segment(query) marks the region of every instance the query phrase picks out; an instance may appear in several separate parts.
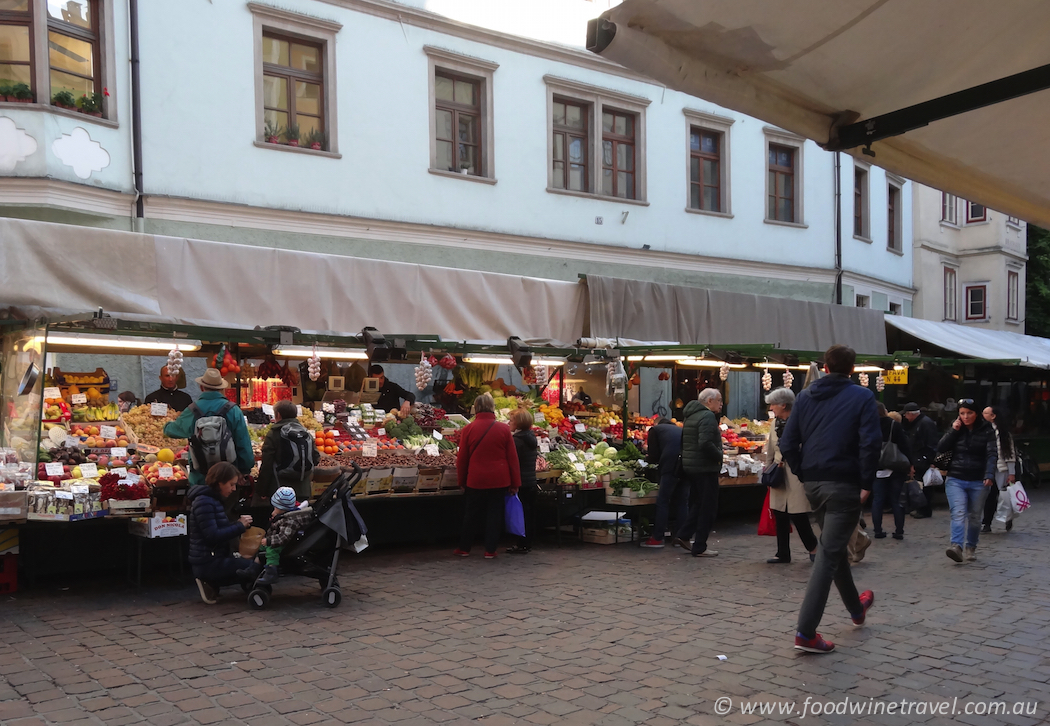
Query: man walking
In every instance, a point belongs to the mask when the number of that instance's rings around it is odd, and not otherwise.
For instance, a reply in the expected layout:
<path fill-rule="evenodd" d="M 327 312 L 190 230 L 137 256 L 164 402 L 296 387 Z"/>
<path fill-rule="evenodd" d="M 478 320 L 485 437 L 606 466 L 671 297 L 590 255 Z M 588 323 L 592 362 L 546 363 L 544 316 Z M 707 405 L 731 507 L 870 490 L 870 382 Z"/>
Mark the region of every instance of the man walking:
<path fill-rule="evenodd" d="M 682 442 L 682 458 L 684 479 L 689 482 L 689 503 L 687 519 L 680 527 L 674 544 L 687 548 L 690 535 L 696 532 L 690 553 L 695 557 L 715 557 L 719 552 L 707 548 L 707 540 L 717 515 L 719 488 L 718 478 L 721 471 L 723 458 L 722 441 L 718 426 L 719 416 L 723 404 L 722 395 L 717 389 L 707 388 L 700 392 L 698 401 L 691 401 L 685 406 Z"/>
<path fill-rule="evenodd" d="M 649 463 L 658 465 L 659 477 L 659 487 L 657 495 L 655 524 L 651 535 L 648 540 L 642 542 L 641 546 L 648 548 L 664 548 L 664 538 L 673 502 L 674 506 L 676 528 L 683 525 L 687 517 L 687 508 L 685 487 L 678 476 L 677 467 L 682 448 L 682 428 L 665 417 L 650 429 L 648 437 L 648 457 Z"/>
<path fill-rule="evenodd" d="M 848 558 L 847 546 L 860 518 L 861 506 L 870 493 L 881 452 L 882 437 L 875 399 L 870 390 L 856 385 L 851 378 L 857 355 L 848 346 L 834 345 L 825 352 L 824 361 L 826 375 L 800 394 L 779 443 L 785 461 L 800 476 L 821 528 L 818 551 L 799 616 L 794 648 L 808 652 L 827 653 L 834 649 L 834 644 L 824 640 L 816 630 L 822 618 L 833 581 L 855 625 L 863 625 L 867 612 L 875 598 L 870 589 L 859 595 L 853 580 Z"/>
<path fill-rule="evenodd" d="M 922 483 L 925 474 L 934 461 L 940 436 L 936 423 L 925 414 L 921 412 L 919 405 L 913 401 L 905 404 L 901 410 L 903 418 L 902 428 L 909 441 L 914 478 Z M 932 516 L 932 509 L 927 496 L 927 502 L 925 506 L 917 508 L 912 516 L 916 518 L 924 518 Z"/>

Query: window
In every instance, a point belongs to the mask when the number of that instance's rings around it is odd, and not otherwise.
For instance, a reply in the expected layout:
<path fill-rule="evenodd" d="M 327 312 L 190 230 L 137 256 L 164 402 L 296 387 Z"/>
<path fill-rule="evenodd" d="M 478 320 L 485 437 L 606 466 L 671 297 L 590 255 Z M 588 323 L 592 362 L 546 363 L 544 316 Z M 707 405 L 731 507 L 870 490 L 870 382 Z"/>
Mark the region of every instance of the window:
<path fill-rule="evenodd" d="M 855 298 L 855 307 L 860 308 L 870 308 L 870 296 L 857 294 Z"/>
<path fill-rule="evenodd" d="M 544 77 L 548 92 L 548 192 L 595 195 L 645 203 L 645 109 L 650 102 L 646 99 L 547 75 Z"/>
<path fill-rule="evenodd" d="M 720 167 L 721 161 L 722 133 L 693 127 L 690 133 L 690 189 L 689 206 L 693 209 L 715 212 L 721 212 L 721 174 Z"/>
<path fill-rule="evenodd" d="M 957 276 L 955 268 L 945 267 L 943 276 L 944 278 L 944 320 L 951 321 L 957 321 Z"/>
<path fill-rule="evenodd" d="M 255 40 L 256 74 L 256 146 L 334 155 L 337 149 L 336 96 L 334 79 L 335 63 L 335 35 L 342 26 L 337 23 L 251 2 L 247 5 L 253 15 Z"/>
<path fill-rule="evenodd" d="M 1011 226 L 1019 229 L 1021 226 L 1021 221 L 1018 217 L 1008 216 L 1007 219 L 1007 224 Z"/>
<path fill-rule="evenodd" d="M 494 174 L 493 112 L 492 93 L 494 71 L 498 68 L 498 64 L 431 46 L 423 46 L 429 60 L 430 126 L 430 173 L 492 184 L 496 182 Z"/>
<path fill-rule="evenodd" d="M 900 316 L 902 313 L 902 304 L 898 303 L 890 302 L 889 305 L 889 314 L 894 315 Z"/>
<path fill-rule="evenodd" d="M 0 86 L 13 87 L 23 83 L 31 89 L 35 86 L 32 69 L 33 49 L 32 15 L 29 0 L 0 0 Z"/>
<path fill-rule="evenodd" d="M 940 197 L 942 197 L 941 204 L 942 208 L 941 217 L 941 221 L 953 225 L 958 225 L 958 211 L 957 196 L 943 192 Z"/>
<path fill-rule="evenodd" d="M 987 220 L 987 211 L 985 206 L 983 205 L 970 202 L 967 202 L 967 223 L 983 222 Z"/>
<path fill-rule="evenodd" d="M 768 183 L 768 198 L 767 219 L 783 222 L 795 222 L 795 149 L 770 143 L 768 153 L 769 162 Z"/>
<path fill-rule="evenodd" d="M 1007 288 L 1007 293 L 1008 297 L 1007 304 L 1007 319 L 1013 321 L 1017 321 L 1019 317 L 1019 273 L 1015 271 L 1008 271 Z"/>
<path fill-rule="evenodd" d="M 902 200 L 901 187 L 891 181 L 888 185 L 887 194 L 887 248 L 893 251 L 901 252 L 903 248 L 902 239 Z"/>
<path fill-rule="evenodd" d="M 854 236 L 867 239 L 869 235 L 868 177 L 868 170 L 860 166 L 855 166 L 854 173 L 854 217 L 853 232 Z"/>
<path fill-rule="evenodd" d="M 48 0 L 47 5 L 48 42 L 51 97 L 66 90 L 77 99 L 103 91 L 98 81 L 101 75 L 99 44 L 99 28 L 98 3 L 94 0 Z"/>
<path fill-rule="evenodd" d="M 984 320 L 987 316 L 987 310 L 986 299 L 987 289 L 985 285 L 974 285 L 966 287 L 966 320 Z"/>

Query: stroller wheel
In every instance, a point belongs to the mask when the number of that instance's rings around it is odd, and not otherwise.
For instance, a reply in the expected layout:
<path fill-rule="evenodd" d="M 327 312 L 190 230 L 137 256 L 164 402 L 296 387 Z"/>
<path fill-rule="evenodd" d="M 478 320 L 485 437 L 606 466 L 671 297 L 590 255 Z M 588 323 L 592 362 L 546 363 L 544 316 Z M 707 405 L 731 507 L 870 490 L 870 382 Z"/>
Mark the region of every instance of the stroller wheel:
<path fill-rule="evenodd" d="M 342 595 L 341 594 L 341 590 L 337 587 L 331 587 L 325 589 L 322 593 L 322 597 L 324 605 L 329 608 L 335 608 L 340 604 Z"/>
<path fill-rule="evenodd" d="M 270 590 L 263 588 L 255 588 L 249 594 L 248 599 L 248 603 L 251 608 L 258 610 L 264 609 L 268 604 L 270 600 Z"/>

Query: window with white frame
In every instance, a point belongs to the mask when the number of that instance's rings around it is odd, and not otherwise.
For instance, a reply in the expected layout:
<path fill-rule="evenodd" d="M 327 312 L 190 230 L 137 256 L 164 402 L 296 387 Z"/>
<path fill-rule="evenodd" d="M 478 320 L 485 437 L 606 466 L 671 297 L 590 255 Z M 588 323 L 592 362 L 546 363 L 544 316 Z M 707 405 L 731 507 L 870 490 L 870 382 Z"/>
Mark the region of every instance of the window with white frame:
<path fill-rule="evenodd" d="M 971 202 L 967 202 L 967 210 L 966 223 L 975 223 L 987 221 L 987 208 L 983 205 Z"/>
<path fill-rule="evenodd" d="M 547 86 L 548 114 L 548 192 L 580 194 L 642 202 L 646 200 L 645 140 L 645 110 L 651 101 L 647 99 L 548 75 L 543 78 Z"/>
<path fill-rule="evenodd" d="M 1019 217 L 1007 216 L 1007 224 L 1015 228 L 1020 229 L 1022 223 Z"/>
<path fill-rule="evenodd" d="M 967 285 L 965 290 L 966 320 L 983 320 L 988 317 L 987 294 L 987 285 L 983 284 L 977 285 Z"/>
<path fill-rule="evenodd" d="M 897 252 L 903 252 L 903 195 L 902 190 L 903 182 L 888 177 L 887 190 L 887 249 Z"/>
<path fill-rule="evenodd" d="M 729 169 L 729 132 L 734 120 L 692 109 L 683 109 L 687 122 L 687 157 L 688 161 L 687 176 L 688 186 L 687 211 L 726 215 L 730 213 Z"/>
<path fill-rule="evenodd" d="M 449 175 L 473 181 L 495 183 L 493 100 L 493 75 L 499 64 L 430 46 L 423 46 L 429 60 L 428 77 L 430 120 L 430 173 Z"/>
<path fill-rule="evenodd" d="M 943 316 L 945 321 L 957 321 L 957 272 L 953 267 L 943 267 Z"/>
<path fill-rule="evenodd" d="M 869 167 L 855 162 L 854 173 L 854 187 L 853 232 L 854 236 L 866 240 L 870 238 L 869 211 Z"/>
<path fill-rule="evenodd" d="M 958 225 L 958 202 L 956 196 L 942 191 L 941 198 L 941 204 L 942 208 L 941 215 L 941 221 L 953 225 Z"/>
<path fill-rule="evenodd" d="M 1013 321 L 1017 321 L 1019 317 L 1019 271 L 1008 271 L 1007 282 L 1007 319 Z"/>
<path fill-rule="evenodd" d="M 870 308 L 870 296 L 857 294 L 855 297 L 855 307 L 860 308 Z"/>
<path fill-rule="evenodd" d="M 803 202 L 804 176 L 804 160 L 803 155 L 804 139 L 772 127 L 765 127 L 766 145 L 766 196 L 767 200 L 765 222 L 804 225 Z"/>

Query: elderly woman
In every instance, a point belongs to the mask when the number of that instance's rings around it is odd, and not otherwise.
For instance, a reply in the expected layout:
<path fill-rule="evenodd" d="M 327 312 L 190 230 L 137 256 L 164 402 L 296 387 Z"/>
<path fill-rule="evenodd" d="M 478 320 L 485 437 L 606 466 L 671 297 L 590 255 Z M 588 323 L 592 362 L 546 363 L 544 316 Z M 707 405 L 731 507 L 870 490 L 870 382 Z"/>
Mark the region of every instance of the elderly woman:
<path fill-rule="evenodd" d="M 520 408 L 509 415 L 509 424 L 513 434 L 513 439 L 519 463 L 520 477 L 519 498 L 522 504 L 524 517 L 525 535 L 518 538 L 518 543 L 505 551 L 510 554 L 526 554 L 530 552 L 536 527 L 535 506 L 538 495 L 538 488 L 536 474 L 536 463 L 538 455 L 538 441 L 532 430 L 534 418 L 531 412 L 524 408 Z"/>
<path fill-rule="evenodd" d="M 790 530 L 793 523 L 812 561 L 814 560 L 818 543 L 808 518 L 812 508 L 805 492 L 803 484 L 782 458 L 778 445 L 778 440 L 784 429 L 795 401 L 795 394 L 788 388 L 777 388 L 766 395 L 765 401 L 774 415 L 774 422 L 765 451 L 767 465 L 776 462 L 784 469 L 785 486 L 770 489 L 769 505 L 775 519 L 778 547 L 776 556 L 767 560 L 769 564 L 790 564 Z"/>
<path fill-rule="evenodd" d="M 522 483 L 518 458 L 511 430 L 506 424 L 495 421 L 493 398 L 488 394 L 481 394 L 475 401 L 475 420 L 461 430 L 457 463 L 458 486 L 464 490 L 464 520 L 459 547 L 453 553 L 464 558 L 469 555 L 472 543 L 480 523 L 484 520 L 485 559 L 494 559 L 505 517 L 505 495 L 516 493 Z"/>
<path fill-rule="evenodd" d="M 990 487 L 994 486 L 998 457 L 995 431 L 990 424 L 981 418 L 974 400 L 966 398 L 959 401 L 958 417 L 937 446 L 938 453 L 951 452 L 952 456 L 945 485 L 945 491 L 951 511 L 950 544 L 945 554 L 956 563 L 976 561 L 976 548 L 980 534 L 984 503 Z"/>

